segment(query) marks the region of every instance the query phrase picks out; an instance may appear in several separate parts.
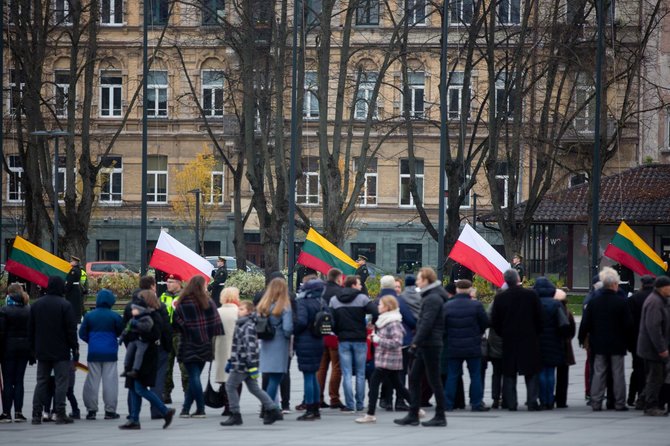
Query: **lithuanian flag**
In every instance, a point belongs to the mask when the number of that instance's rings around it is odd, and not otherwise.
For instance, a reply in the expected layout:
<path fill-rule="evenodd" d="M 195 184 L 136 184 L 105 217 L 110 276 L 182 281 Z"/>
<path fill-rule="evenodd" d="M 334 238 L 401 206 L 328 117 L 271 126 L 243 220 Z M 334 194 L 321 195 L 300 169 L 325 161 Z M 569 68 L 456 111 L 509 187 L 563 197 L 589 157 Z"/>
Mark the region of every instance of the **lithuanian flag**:
<path fill-rule="evenodd" d="M 65 280 L 67 275 L 72 268 L 68 262 L 17 236 L 14 241 L 13 246 L 5 267 L 7 271 L 31 282 L 35 283 L 44 288 L 46 288 L 49 276 L 60 276 Z"/>
<path fill-rule="evenodd" d="M 310 228 L 300 254 L 297 260 L 297 263 L 311 268 L 326 275 L 331 268 L 337 268 L 341 270 L 345 276 L 354 275 L 358 267 L 357 263 L 342 251 L 322 236 L 312 228 Z"/>
<path fill-rule="evenodd" d="M 653 249 L 640 238 L 626 223 L 622 221 L 612 240 L 605 250 L 604 255 L 618 262 L 640 275 L 651 274 L 649 275 L 657 276 L 665 274 L 668 267 L 666 263 L 655 253 Z"/>

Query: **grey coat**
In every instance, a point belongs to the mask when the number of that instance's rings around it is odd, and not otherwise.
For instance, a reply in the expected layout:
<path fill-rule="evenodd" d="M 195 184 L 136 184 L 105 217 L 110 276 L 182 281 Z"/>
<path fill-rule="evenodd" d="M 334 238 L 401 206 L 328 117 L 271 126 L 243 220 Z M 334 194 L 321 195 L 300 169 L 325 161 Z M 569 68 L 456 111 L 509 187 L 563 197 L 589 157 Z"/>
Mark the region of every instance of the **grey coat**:
<path fill-rule="evenodd" d="M 293 332 L 293 315 L 290 307 L 283 311 L 280 317 L 270 316 L 270 323 L 277 328 L 274 338 L 270 340 L 261 340 L 260 357 L 260 366 L 259 368 L 261 373 L 286 373 L 288 369 L 290 339 Z M 270 312 L 274 307 L 272 305 Z"/>
<path fill-rule="evenodd" d="M 670 338 L 670 307 L 667 299 L 661 296 L 654 290 L 648 297 L 643 304 L 640 324 L 640 328 L 637 346 L 637 353 L 642 359 L 661 362 L 662 360 L 658 354 L 668 349 Z"/>

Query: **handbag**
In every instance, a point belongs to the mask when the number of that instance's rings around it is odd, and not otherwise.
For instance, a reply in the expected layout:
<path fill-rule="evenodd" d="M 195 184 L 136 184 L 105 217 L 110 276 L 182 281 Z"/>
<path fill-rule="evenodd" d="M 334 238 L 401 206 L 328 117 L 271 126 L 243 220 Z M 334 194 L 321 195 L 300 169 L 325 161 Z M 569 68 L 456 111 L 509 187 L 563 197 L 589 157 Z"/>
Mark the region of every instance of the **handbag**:
<path fill-rule="evenodd" d="M 220 390 L 224 387 L 219 385 L 219 390 L 215 390 L 211 384 L 211 361 L 209 367 L 208 380 L 207 385 L 204 394 L 204 402 L 206 406 L 213 408 L 222 408 L 225 404 L 225 397 Z"/>

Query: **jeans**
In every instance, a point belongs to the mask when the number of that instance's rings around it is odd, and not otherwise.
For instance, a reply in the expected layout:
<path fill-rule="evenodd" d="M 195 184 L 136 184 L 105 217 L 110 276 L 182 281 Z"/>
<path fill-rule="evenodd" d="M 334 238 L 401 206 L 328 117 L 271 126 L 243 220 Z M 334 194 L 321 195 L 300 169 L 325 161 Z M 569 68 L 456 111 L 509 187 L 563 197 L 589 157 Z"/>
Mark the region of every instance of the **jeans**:
<path fill-rule="evenodd" d="M 554 402 L 555 376 L 555 367 L 543 367 L 539 374 L 539 399 L 541 404 L 547 406 L 553 406 Z"/>
<path fill-rule="evenodd" d="M 204 398 L 201 381 L 201 374 L 204 367 L 204 362 L 188 362 L 183 364 L 188 372 L 189 380 L 188 388 L 185 393 L 185 400 L 183 406 L 183 411 L 189 412 L 192 404 L 195 400 L 197 412 L 204 412 L 205 409 Z"/>
<path fill-rule="evenodd" d="M 380 384 L 384 383 L 389 386 L 391 392 L 395 389 L 397 397 L 409 401 L 410 397 L 408 390 L 404 386 L 401 380 L 401 370 L 390 370 L 378 368 L 375 368 L 372 374 L 370 381 L 369 403 L 368 408 L 368 415 L 375 415 L 376 407 Z"/>
<path fill-rule="evenodd" d="M 133 386 L 129 390 L 130 410 L 129 420 L 139 424 L 139 417 L 142 401 L 143 398 L 150 402 L 152 406 L 156 407 L 161 415 L 162 416 L 166 416 L 168 409 L 158 396 L 152 392 L 136 380 L 134 380 Z"/>
<path fill-rule="evenodd" d="M 343 377 L 343 387 L 346 407 L 350 409 L 363 410 L 364 406 L 365 388 L 365 369 L 367 350 L 367 342 L 354 342 L 344 341 L 339 343 L 338 349 L 340 360 L 340 365 Z M 356 398 L 354 403 L 354 398 L 352 386 L 352 376 L 354 367 L 356 371 Z"/>
<path fill-rule="evenodd" d="M 266 392 L 273 401 L 275 401 L 277 396 L 277 392 L 282 381 L 285 373 L 263 373 L 264 376 L 267 375 L 267 387 L 265 390 Z"/>
<path fill-rule="evenodd" d="M 37 370 L 36 385 L 33 397 L 33 417 L 41 417 L 43 408 L 50 409 L 49 390 L 49 383 L 52 370 L 53 371 L 55 380 L 54 403 L 55 412 L 60 415 L 65 415 L 66 410 L 66 405 L 65 400 L 68 387 L 69 378 L 68 374 L 71 366 L 71 360 L 64 360 L 60 361 L 38 361 Z"/>
<path fill-rule="evenodd" d="M 239 404 L 240 398 L 240 394 L 238 393 L 238 389 L 243 382 L 245 383 L 249 392 L 253 395 L 262 403 L 263 407 L 266 411 L 275 409 L 274 401 L 260 387 L 257 380 L 252 378 L 247 372 L 232 371 L 229 375 L 228 379 L 225 384 L 229 402 L 229 408 L 232 413 L 240 413 L 240 408 Z"/>
<path fill-rule="evenodd" d="M 417 349 L 415 358 L 412 365 L 409 378 L 411 402 L 409 414 L 418 418 L 421 400 L 421 381 L 424 374 L 431 389 L 435 396 L 436 403 L 435 408 L 435 417 L 440 418 L 445 418 L 445 399 L 443 387 L 440 377 L 440 357 L 442 348 L 429 346 Z"/>
<path fill-rule="evenodd" d="M 316 404 L 320 402 L 319 398 L 320 393 L 319 384 L 316 376 L 316 372 L 303 372 L 304 380 L 304 404 Z"/>
<path fill-rule="evenodd" d="M 2 375 L 4 386 L 2 397 L 3 412 L 9 415 L 13 404 L 15 413 L 22 413 L 24 397 L 24 379 L 26 368 L 28 363 L 28 359 L 6 359 L 2 361 Z"/>
<path fill-rule="evenodd" d="M 483 388 L 481 384 L 481 357 L 475 357 L 471 358 L 447 358 L 447 376 L 445 393 L 446 405 L 446 410 L 453 410 L 455 399 L 458 380 L 462 375 L 463 371 L 462 365 L 465 360 L 469 371 L 470 379 L 469 395 L 472 410 L 478 409 L 482 406 L 483 394 Z"/>

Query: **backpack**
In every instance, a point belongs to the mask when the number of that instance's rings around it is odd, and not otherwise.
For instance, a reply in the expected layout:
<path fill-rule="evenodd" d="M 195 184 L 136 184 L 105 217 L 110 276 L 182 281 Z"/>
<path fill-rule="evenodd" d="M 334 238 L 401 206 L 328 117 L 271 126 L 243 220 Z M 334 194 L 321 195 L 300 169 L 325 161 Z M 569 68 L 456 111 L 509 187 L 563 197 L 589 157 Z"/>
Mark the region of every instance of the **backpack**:
<path fill-rule="evenodd" d="M 311 334 L 316 337 L 321 337 L 332 333 L 334 324 L 332 313 L 328 307 L 322 305 L 320 310 L 316 314 L 313 322 L 310 328 Z"/>
<path fill-rule="evenodd" d="M 258 315 L 255 325 L 257 335 L 258 339 L 265 340 L 270 340 L 274 338 L 276 332 L 276 328 L 271 322 L 269 317 Z"/>

